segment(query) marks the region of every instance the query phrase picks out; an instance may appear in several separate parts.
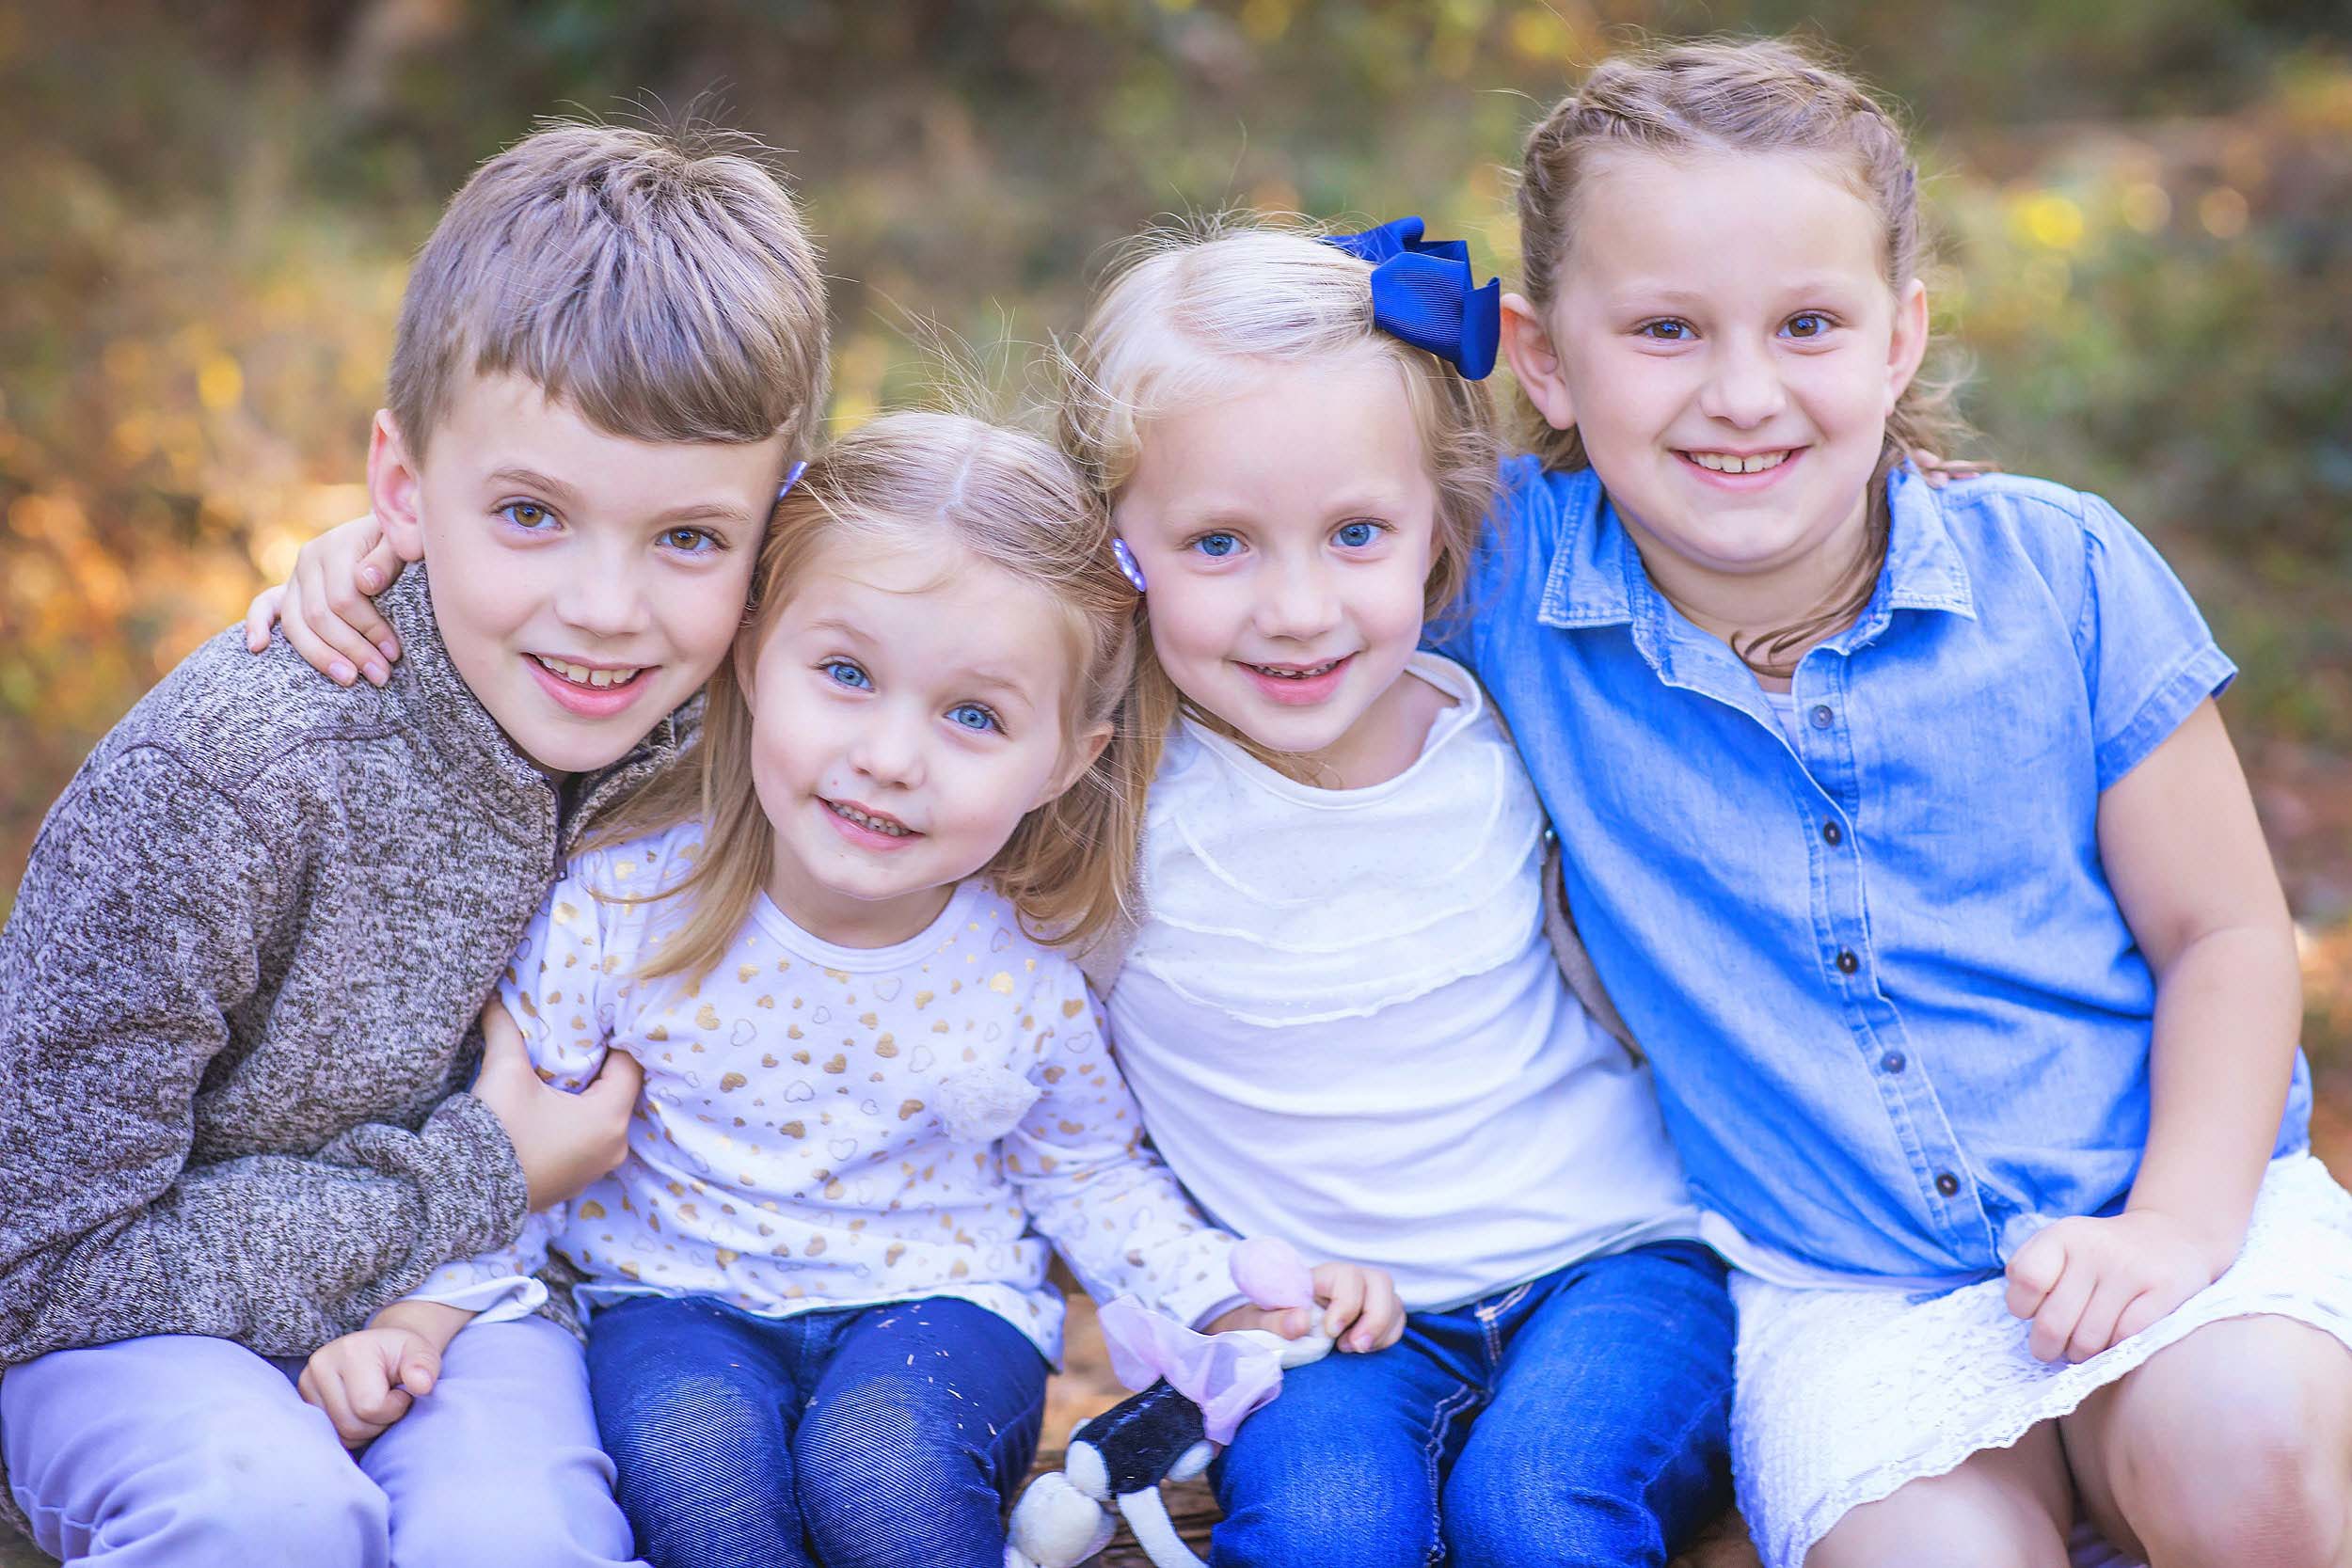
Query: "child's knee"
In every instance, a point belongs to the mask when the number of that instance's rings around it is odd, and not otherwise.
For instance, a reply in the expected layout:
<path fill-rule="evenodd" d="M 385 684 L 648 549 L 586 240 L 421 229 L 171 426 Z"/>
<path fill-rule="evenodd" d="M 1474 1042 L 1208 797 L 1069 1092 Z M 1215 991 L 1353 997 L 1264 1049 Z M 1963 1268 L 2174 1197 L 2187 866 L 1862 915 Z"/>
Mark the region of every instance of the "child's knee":
<path fill-rule="evenodd" d="M 289 1441 L 283 1433 L 215 1433 L 188 1447 L 188 1466 L 151 1509 L 139 1511 L 151 1528 L 137 1530 L 167 1560 L 195 1568 L 238 1568 L 260 1562 L 316 1563 L 321 1568 L 379 1568 L 389 1557 L 388 1502 L 383 1493 L 324 1432 Z"/>
<path fill-rule="evenodd" d="M 437 1568 L 616 1568 L 631 1557 L 630 1530 L 607 1491 L 580 1497 L 552 1485 L 502 1488 L 497 1495 L 458 1490 L 405 1504 L 391 1524 L 394 1561 L 431 1564 Z"/>
<path fill-rule="evenodd" d="M 2242 1395 L 2234 1400 L 2217 1400 L 2195 1419 L 2163 1430 L 2141 1429 L 2118 1439 L 2117 1501 L 2135 1532 L 2162 1560 L 2238 1568 L 2298 1565 L 2325 1568 L 2340 1560 L 2345 1545 L 2346 1507 L 2352 1507 L 2352 1483 L 2341 1433 L 2328 1424 L 2309 1425 L 2306 1411 L 2292 1402 L 2261 1402 Z"/>
<path fill-rule="evenodd" d="M 1260 1499 L 1226 1514 L 1214 1532 L 1216 1568 L 1281 1568 L 1311 1561 L 1323 1568 L 1422 1568 L 1435 1560 L 1438 1529 L 1430 1510 L 1414 1508 L 1407 1500 L 1367 1487 L 1332 1485 L 1282 1497 Z"/>
<path fill-rule="evenodd" d="M 875 1381 L 827 1396 L 804 1414 L 793 1443 L 796 1475 L 803 1511 L 810 1519 L 882 1518 L 905 1526 L 971 1502 L 993 1513 L 997 1505 L 992 1449 L 1002 1432 L 992 1433 L 985 1418 L 946 1409 L 890 1382 Z"/>

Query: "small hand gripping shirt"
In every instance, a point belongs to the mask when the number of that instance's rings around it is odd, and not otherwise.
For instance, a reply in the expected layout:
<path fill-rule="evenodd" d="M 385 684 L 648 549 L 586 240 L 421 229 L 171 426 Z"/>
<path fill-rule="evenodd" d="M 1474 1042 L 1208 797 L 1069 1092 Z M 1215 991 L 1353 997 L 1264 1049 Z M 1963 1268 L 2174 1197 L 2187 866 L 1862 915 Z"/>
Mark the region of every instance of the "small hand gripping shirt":
<path fill-rule="evenodd" d="M 1755 1244 L 1739 1260 L 1790 1284 L 1848 1275 L 1930 1285 L 1986 1276 L 2050 1219 L 2120 1210 L 2148 1137 L 2153 979 L 2108 886 L 2095 837 L 2099 798 L 2234 674 L 2184 589 L 2143 536 L 2096 496 L 2002 474 L 1932 487 L 1906 469 L 1890 477 L 1891 536 L 1879 585 L 1856 623 L 1806 653 L 1795 673 L 1786 731 L 1748 669 L 1664 601 L 1592 472 L 1545 473 L 1529 458 L 1507 465 L 1501 522 L 1468 591 L 1478 614 L 1452 645 L 1491 687 L 1564 843 L 1568 899 L 1608 990 L 1655 1066 L 1667 1121 L 1701 1204 Z M 2298 1055 L 2277 1151 L 2307 1143 L 2310 1071 Z"/>
<path fill-rule="evenodd" d="M 535 1274 L 550 1243 L 589 1277 L 575 1292 L 587 1311 L 637 1294 L 709 1295 L 769 1316 L 944 1294 L 998 1312 L 1057 1361 L 1064 1307 L 1046 1276 L 1050 1241 L 1096 1296 L 1133 1292 L 1188 1323 L 1236 1300 L 1226 1259 L 1232 1239 L 1207 1227 L 1166 1168 L 1144 1148 L 1137 1112 L 1104 1045 L 1101 1021 L 1073 963 L 1023 935 L 1010 906 L 981 880 L 966 881 L 926 931 L 890 948 L 841 948 L 803 930 L 763 895 L 722 963 L 691 989 L 632 974 L 685 911 L 679 899 L 629 903 L 680 875 L 699 847 L 691 826 L 578 858 L 529 929 L 501 992 L 544 1076 L 573 1089 L 591 1080 L 609 1048 L 635 1055 L 646 1071 L 624 1164 L 572 1203 L 532 1217 L 513 1247 L 442 1268 L 415 1297 L 516 1316 L 545 1300 Z"/>

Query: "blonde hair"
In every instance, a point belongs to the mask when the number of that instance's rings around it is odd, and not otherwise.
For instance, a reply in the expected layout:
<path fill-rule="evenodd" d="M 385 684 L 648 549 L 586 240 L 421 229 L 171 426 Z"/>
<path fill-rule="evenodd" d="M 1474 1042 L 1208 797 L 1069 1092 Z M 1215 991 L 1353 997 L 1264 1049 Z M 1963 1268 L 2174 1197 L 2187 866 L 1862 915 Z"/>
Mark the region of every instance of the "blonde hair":
<path fill-rule="evenodd" d="M 1135 664 L 1134 591 L 1117 568 L 1104 505 L 1070 461 L 1041 437 L 960 415 L 906 410 L 882 416 L 837 440 L 814 460 L 777 508 L 755 574 L 755 597 L 738 648 L 753 658 L 814 562 L 827 550 L 962 550 L 1048 594 L 1065 611 L 1075 658 L 1063 721 L 1065 747 L 1096 725 L 1110 724 L 1111 737 L 1092 765 L 1067 792 L 1027 813 L 984 869 L 1033 935 L 1053 943 L 1083 944 L 1122 915 L 1141 832 L 1138 745 L 1127 699 Z M 697 980 L 725 955 L 771 873 L 775 837 L 753 785 L 751 699 L 732 660 L 723 662 L 709 683 L 700 745 L 598 825 L 597 844 L 622 843 L 691 819 L 704 824 L 703 850 L 692 871 L 659 897 L 690 895 L 689 914 L 640 973 Z"/>
<path fill-rule="evenodd" d="M 1401 377 L 1438 500 L 1432 564 L 1424 588 L 1424 617 L 1433 620 L 1457 606 L 1493 496 L 1499 451 L 1491 396 L 1483 382 L 1467 379 L 1454 365 L 1383 331 L 1374 323 L 1369 263 L 1320 241 L 1318 230 L 1229 214 L 1199 221 L 1191 229 L 1146 233 L 1115 263 L 1078 338 L 1063 354 L 1058 436 L 1113 505 L 1135 472 L 1148 420 L 1239 388 L 1254 372 L 1274 365 L 1367 356 L 1393 364 Z M 1154 752 L 1181 712 L 1232 736 L 1232 727 L 1187 702 L 1161 668 L 1146 636 L 1138 658 L 1136 707 Z M 1295 767 L 1252 745 L 1272 767 Z"/>
<path fill-rule="evenodd" d="M 1898 295 L 1921 270 L 1923 246 L 1915 169 L 1900 122 L 1865 87 L 1792 40 L 1699 40 L 1656 45 L 1600 63 L 1531 131 L 1524 144 L 1518 192 L 1525 293 L 1539 316 L 1548 316 L 1572 249 L 1581 184 L 1597 162 L 1627 150 L 1671 158 L 1721 151 L 1801 153 L 1820 157 L 1872 209 L 1882 227 L 1881 276 Z M 1852 620 L 1867 603 L 1883 565 L 1888 524 L 1884 480 L 1907 460 L 1964 472 L 1971 465 L 1935 465 L 1931 453 L 1947 457 L 1969 432 L 1951 407 L 1952 384 L 1915 375 L 1887 420 L 1882 453 L 1870 480 L 1867 545 L 1834 603 L 1803 623 L 1749 639 L 1733 650 L 1754 669 L 1785 676 L 1811 642 Z M 1521 394 L 1529 445 L 1548 468 L 1570 470 L 1591 466 L 1579 430 L 1551 427 Z"/>
<path fill-rule="evenodd" d="M 664 130 L 555 120 L 484 164 L 449 204 L 413 268 L 405 293 L 388 382 L 388 404 L 409 453 L 420 460 L 464 378 L 518 373 L 605 432 L 644 441 L 758 442 L 781 432 L 795 451 L 812 442 L 824 404 L 828 331 L 820 262 L 790 198 L 765 166 L 755 138 L 707 128 Z"/>

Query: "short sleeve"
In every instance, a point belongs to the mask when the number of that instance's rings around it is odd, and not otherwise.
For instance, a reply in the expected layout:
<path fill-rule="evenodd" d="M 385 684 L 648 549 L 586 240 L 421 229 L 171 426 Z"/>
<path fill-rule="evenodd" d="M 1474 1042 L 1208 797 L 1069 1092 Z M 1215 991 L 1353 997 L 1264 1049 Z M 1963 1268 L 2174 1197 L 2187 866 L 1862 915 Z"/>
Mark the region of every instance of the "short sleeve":
<path fill-rule="evenodd" d="M 2099 497 L 2084 496 L 2082 519 L 2086 564 L 2085 598 L 2073 637 L 2089 689 L 2094 734 L 2097 785 L 2102 792 L 2119 781 L 2165 740 L 2200 704 L 2227 689 L 2237 669 L 2217 645 L 2197 606 L 2164 559 L 2138 531 Z"/>
<path fill-rule="evenodd" d="M 1523 574 L 1531 536 L 1532 509 L 1549 503 L 1542 488 L 1542 470 L 1533 458 L 1510 459 L 1502 465 L 1488 512 L 1482 521 L 1455 598 L 1425 620 L 1422 645 L 1469 668 L 1476 668 L 1476 632 L 1481 616 L 1510 596 L 1514 580 Z"/>

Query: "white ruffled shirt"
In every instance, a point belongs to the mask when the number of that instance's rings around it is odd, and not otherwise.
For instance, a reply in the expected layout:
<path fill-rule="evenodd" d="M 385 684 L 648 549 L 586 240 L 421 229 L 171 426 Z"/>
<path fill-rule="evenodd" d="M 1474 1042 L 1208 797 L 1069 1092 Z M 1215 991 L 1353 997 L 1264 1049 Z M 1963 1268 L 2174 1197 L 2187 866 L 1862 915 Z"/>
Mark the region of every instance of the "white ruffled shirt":
<path fill-rule="evenodd" d="M 1132 1292 L 1188 1323 L 1236 1300 L 1227 1262 L 1232 1239 L 1209 1228 L 1142 1140 L 1137 1112 L 1104 1043 L 1101 1023 L 1074 964 L 1023 934 L 1008 903 L 978 879 L 961 885 L 932 926 L 906 942 L 876 950 L 834 946 L 802 929 L 763 895 L 723 961 L 693 988 L 631 977 L 649 949 L 685 912 L 681 900 L 628 903 L 682 872 L 698 849 L 699 829 L 689 827 L 577 858 L 530 927 L 501 990 L 544 1075 L 568 1088 L 587 1083 L 611 1048 L 633 1054 L 646 1069 L 625 1163 L 569 1204 L 532 1216 L 512 1247 L 438 1269 L 413 1296 L 481 1310 L 485 1321 L 526 1314 L 546 1299 L 536 1274 L 551 1244 L 589 1277 L 574 1293 L 585 1310 L 638 1294 L 710 1295 L 770 1316 L 946 1294 L 998 1312 L 1057 1361 L 1064 1304 L 1046 1277 L 1050 1240 L 1098 1298 Z"/>
<path fill-rule="evenodd" d="M 1593 1022 L 1562 979 L 1541 926 L 1545 816 L 1517 754 L 1474 679 L 1452 660 L 1420 653 L 1409 671 L 1454 700 L 1433 722 L 1419 759 L 1394 779 L 1367 788 L 1327 791 L 1284 778 L 1227 739 L 1188 721 L 1172 736 L 1150 798 L 1143 862 L 1145 915 L 1107 1004 L 1117 1052 L 1160 1152 L 1208 1212 L 1235 1233 L 1280 1235 L 1313 1259 L 1352 1259 L 1390 1270 L 1408 1308 L 1426 1311 L 1477 1300 L 1584 1257 L 1698 1231 L 1680 1165 L 1666 1138 L 1649 1074 Z"/>

